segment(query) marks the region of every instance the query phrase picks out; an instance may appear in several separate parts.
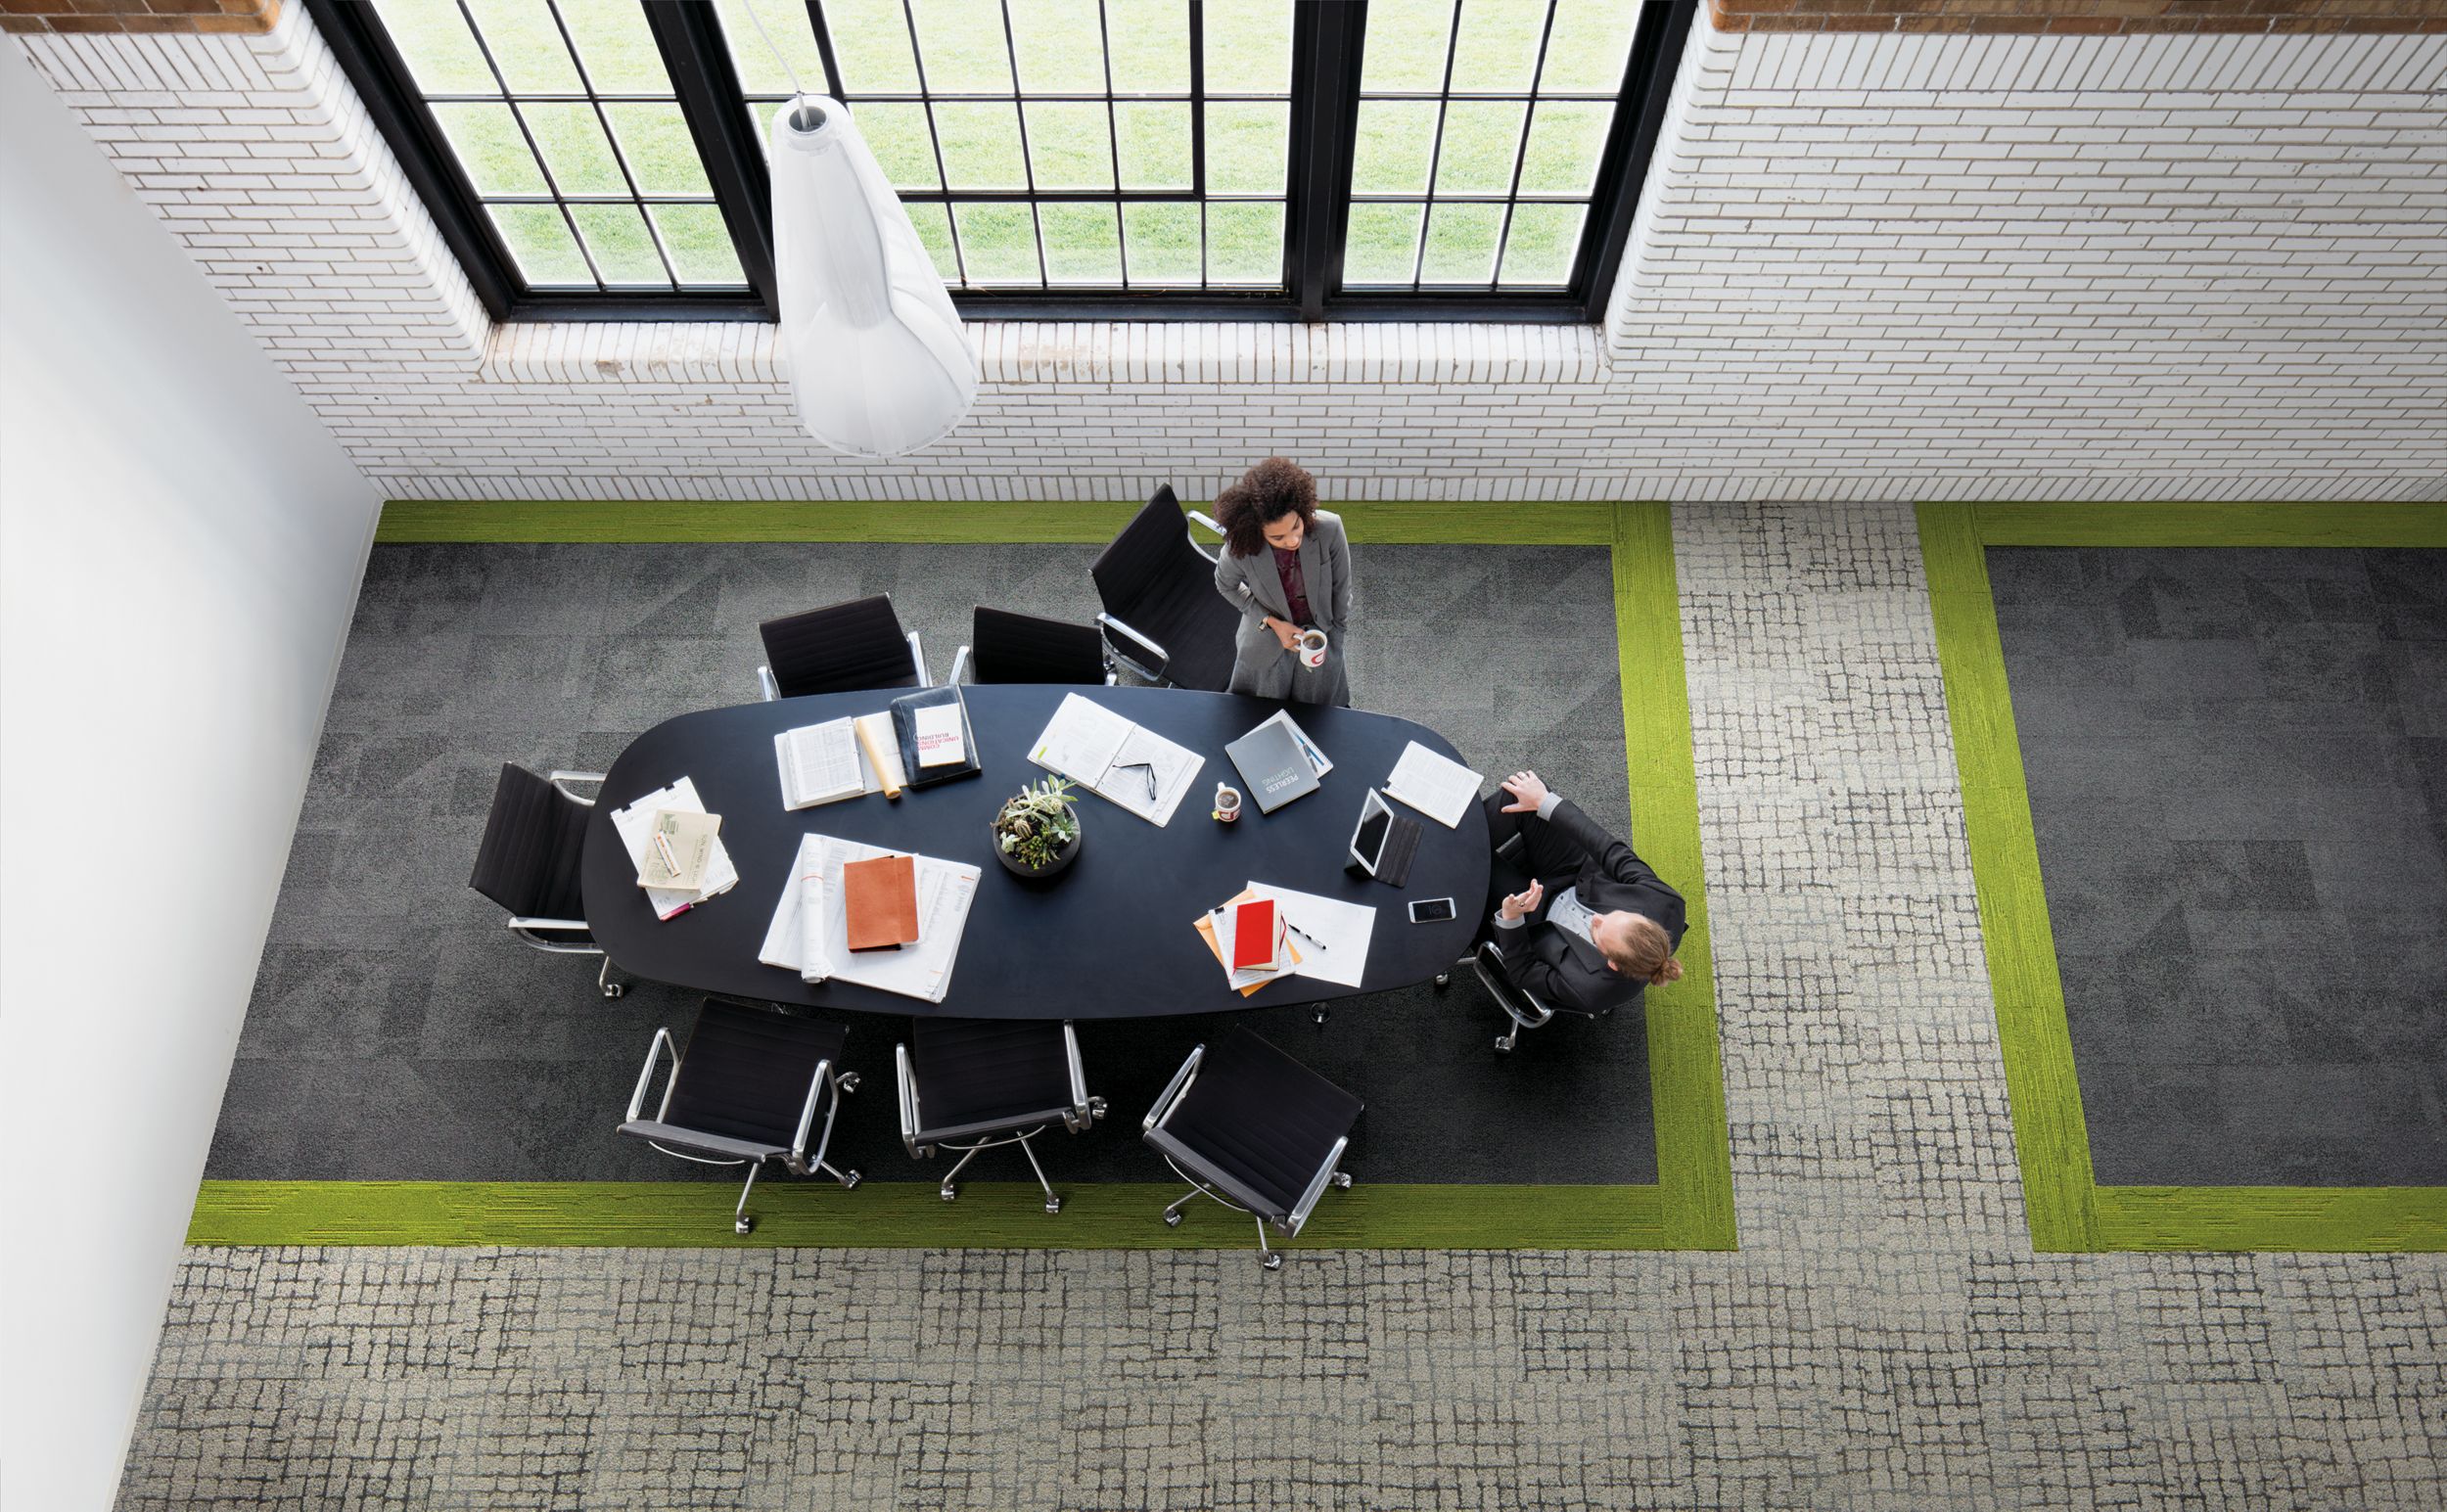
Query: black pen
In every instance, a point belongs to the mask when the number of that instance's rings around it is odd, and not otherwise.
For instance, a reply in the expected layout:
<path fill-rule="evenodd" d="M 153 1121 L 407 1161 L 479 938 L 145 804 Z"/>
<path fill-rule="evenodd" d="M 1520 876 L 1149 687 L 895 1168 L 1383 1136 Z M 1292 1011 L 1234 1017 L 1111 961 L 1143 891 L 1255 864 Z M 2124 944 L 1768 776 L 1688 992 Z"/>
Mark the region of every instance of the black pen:
<path fill-rule="evenodd" d="M 1298 936 L 1319 951 L 1325 951 L 1329 948 L 1286 918 L 1285 923 L 1290 932 Z"/>

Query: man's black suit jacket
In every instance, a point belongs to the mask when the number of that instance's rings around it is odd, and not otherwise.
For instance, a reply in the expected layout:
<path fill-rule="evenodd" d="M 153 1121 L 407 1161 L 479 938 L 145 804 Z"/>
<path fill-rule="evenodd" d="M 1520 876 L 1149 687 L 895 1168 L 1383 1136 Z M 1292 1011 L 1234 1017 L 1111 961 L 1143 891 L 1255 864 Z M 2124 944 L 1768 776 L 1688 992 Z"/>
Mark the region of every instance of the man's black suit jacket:
<path fill-rule="evenodd" d="M 1538 910 L 1517 930 L 1494 929 L 1493 936 L 1504 952 L 1507 976 L 1551 1005 L 1593 1014 L 1623 1005 L 1638 995 L 1645 984 L 1612 970 L 1594 944 L 1546 920 L 1554 900 L 1567 886 L 1592 912 L 1632 911 L 1656 921 L 1678 947 L 1686 928 L 1685 900 L 1623 842 L 1611 835 L 1565 799 L 1546 820 L 1523 819 L 1528 862 L 1546 890 Z M 1528 833 L 1541 822 L 1550 831 L 1543 837 Z"/>

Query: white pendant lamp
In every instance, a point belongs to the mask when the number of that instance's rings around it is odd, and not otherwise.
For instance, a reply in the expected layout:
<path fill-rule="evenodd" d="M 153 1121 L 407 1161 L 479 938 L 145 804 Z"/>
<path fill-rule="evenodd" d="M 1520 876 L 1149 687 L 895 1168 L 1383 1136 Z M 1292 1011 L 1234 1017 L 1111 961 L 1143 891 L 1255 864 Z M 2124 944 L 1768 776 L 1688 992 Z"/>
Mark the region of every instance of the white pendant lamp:
<path fill-rule="evenodd" d="M 822 96 L 803 96 L 783 106 L 772 118 L 770 160 L 781 343 L 802 422 L 816 438 L 838 451 L 865 457 L 895 457 L 924 447 L 956 428 L 974 401 L 979 362 L 944 284 L 902 206 L 842 104 Z"/>

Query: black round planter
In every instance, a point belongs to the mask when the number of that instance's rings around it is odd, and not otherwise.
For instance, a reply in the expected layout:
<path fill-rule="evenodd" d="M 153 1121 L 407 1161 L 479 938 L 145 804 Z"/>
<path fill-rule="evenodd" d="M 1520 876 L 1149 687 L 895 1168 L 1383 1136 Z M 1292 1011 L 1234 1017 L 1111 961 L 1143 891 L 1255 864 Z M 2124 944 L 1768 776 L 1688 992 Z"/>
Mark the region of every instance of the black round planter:
<path fill-rule="evenodd" d="M 1050 862 L 1041 867 L 1029 866 L 1001 848 L 999 836 L 995 834 L 990 824 L 989 844 L 996 858 L 1008 873 L 1027 881 L 1043 881 L 1057 876 L 1065 871 L 1074 863 L 1084 840 L 1083 825 Z"/>

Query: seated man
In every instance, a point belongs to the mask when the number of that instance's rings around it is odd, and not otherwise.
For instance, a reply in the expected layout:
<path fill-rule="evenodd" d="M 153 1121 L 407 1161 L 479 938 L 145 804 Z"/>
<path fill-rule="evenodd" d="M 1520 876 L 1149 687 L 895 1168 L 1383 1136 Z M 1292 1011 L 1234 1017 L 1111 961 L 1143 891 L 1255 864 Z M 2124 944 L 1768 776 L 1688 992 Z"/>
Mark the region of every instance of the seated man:
<path fill-rule="evenodd" d="M 1498 857 L 1491 882 L 1494 915 L 1488 936 L 1500 944 L 1510 980 L 1553 1006 L 1593 1014 L 1629 1001 L 1646 985 L 1679 980 L 1683 969 L 1672 953 L 1685 931 L 1685 900 L 1623 842 L 1611 836 L 1570 802 L 1551 793 L 1535 773 L 1521 770 L 1501 784 L 1513 801 L 1490 817 L 1494 840 L 1500 847 L 1507 837 L 1501 815 L 1532 815 L 1513 822 L 1524 844 L 1513 857 Z"/>

